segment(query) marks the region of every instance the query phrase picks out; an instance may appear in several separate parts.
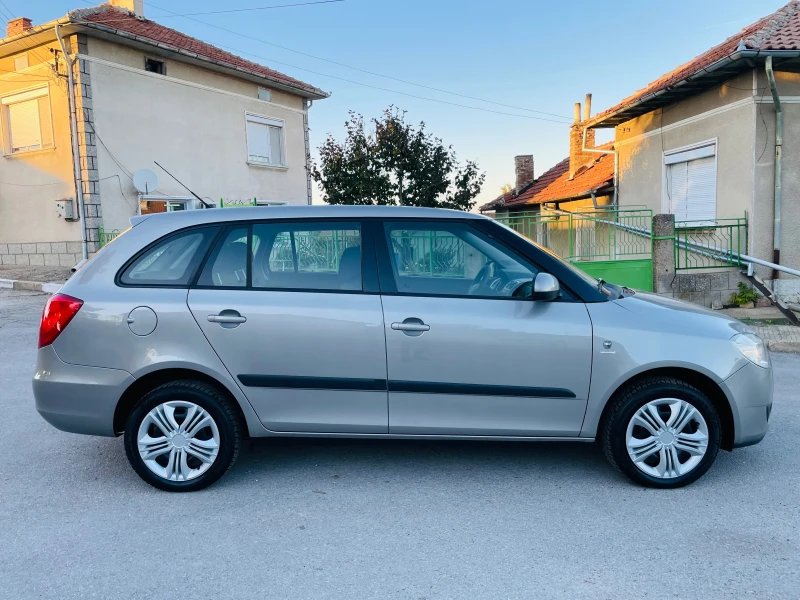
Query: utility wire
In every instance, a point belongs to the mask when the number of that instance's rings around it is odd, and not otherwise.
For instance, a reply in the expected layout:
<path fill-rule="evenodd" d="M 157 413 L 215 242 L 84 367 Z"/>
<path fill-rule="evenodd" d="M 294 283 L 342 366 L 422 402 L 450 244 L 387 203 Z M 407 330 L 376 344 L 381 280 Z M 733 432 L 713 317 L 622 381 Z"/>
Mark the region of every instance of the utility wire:
<path fill-rule="evenodd" d="M 164 17 L 169 18 L 176 16 L 184 17 L 185 16 L 195 16 L 233 13 L 259 11 L 281 8 L 296 7 L 344 2 L 346 0 L 318 0 L 315 1 L 287 4 L 248 8 L 233 9 L 214 11 L 190 13 L 169 15 Z"/>
<path fill-rule="evenodd" d="M 297 54 L 367 74 L 434 91 L 503 107 L 564 119 L 565 124 L 571 123 L 572 119 L 566 116 L 507 104 L 454 92 L 431 86 L 416 83 L 411 81 L 356 67 L 336 61 L 320 57 L 238 32 L 215 24 L 171 11 L 148 2 L 148 6 L 170 14 L 153 18 L 162 18 L 168 16 L 178 16 L 246 39 L 282 49 Z M 427 98 L 367 84 L 306 69 L 278 61 L 271 60 L 270 62 L 281 64 L 319 75 L 329 77 L 354 84 L 417 98 L 461 107 L 507 115 L 525 117 L 524 115 L 518 115 L 474 107 Z M 103 21 L 97 20 L 90 23 L 102 24 L 112 22 L 111 20 Z M 88 4 L 92 4 L 91 0 L 81 0 Z M 236 50 L 236 52 L 258 56 L 251 53 L 246 53 Z M 538 119 L 541 120 L 550 121 L 550 119 Z"/>

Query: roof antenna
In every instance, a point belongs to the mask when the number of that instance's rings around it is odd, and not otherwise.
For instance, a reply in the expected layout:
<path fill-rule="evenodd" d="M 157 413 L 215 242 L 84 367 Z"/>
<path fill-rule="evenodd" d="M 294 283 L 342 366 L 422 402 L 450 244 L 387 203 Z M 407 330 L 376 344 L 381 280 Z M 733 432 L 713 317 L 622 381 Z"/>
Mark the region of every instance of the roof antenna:
<path fill-rule="evenodd" d="M 190 189 L 179 180 L 162 166 L 158 162 L 154 161 L 155 164 L 171 177 L 185 189 L 192 194 L 195 198 L 201 202 L 204 208 L 212 208 L 212 206 L 206 202 Z"/>

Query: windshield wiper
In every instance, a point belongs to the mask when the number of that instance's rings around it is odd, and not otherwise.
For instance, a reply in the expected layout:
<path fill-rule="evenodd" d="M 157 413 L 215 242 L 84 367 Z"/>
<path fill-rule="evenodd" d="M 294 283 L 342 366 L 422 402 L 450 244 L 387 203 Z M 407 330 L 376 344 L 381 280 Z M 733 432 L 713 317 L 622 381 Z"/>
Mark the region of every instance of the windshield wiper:
<path fill-rule="evenodd" d="M 605 286 L 606 282 L 606 281 L 601 278 L 598 278 L 597 281 L 598 281 L 597 285 L 597 289 L 598 291 L 602 291 L 602 288 Z"/>

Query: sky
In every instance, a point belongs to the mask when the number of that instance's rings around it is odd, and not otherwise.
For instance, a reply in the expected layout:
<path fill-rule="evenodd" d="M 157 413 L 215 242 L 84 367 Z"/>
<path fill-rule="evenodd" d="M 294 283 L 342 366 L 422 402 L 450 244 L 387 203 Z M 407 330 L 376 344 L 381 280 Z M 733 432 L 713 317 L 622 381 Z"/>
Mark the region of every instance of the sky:
<path fill-rule="evenodd" d="M 494 199 L 504 184 L 514 184 L 514 155 L 533 154 L 536 177 L 568 155 L 568 126 L 574 102 L 582 102 L 587 91 L 593 94 L 593 114 L 613 105 L 636 90 L 784 5 L 789 0 L 671 0 L 668 4 L 646 0 L 574 0 L 570 1 L 510 0 L 348 0 L 311 5 L 183 17 L 167 16 L 169 12 L 181 14 L 281 5 L 311 0 L 145 0 L 145 16 L 329 91 L 331 98 L 315 102 L 310 112 L 312 156 L 329 133 L 343 140 L 345 122 L 351 109 L 370 119 L 392 104 L 406 111 L 410 122 L 425 122 L 428 130 L 455 149 L 460 160 L 476 160 L 487 177 L 478 204 Z M 28 16 L 37 25 L 91 4 L 83 0 L 1 0 L 14 16 Z M 316 189 L 315 202 L 322 196 Z"/>

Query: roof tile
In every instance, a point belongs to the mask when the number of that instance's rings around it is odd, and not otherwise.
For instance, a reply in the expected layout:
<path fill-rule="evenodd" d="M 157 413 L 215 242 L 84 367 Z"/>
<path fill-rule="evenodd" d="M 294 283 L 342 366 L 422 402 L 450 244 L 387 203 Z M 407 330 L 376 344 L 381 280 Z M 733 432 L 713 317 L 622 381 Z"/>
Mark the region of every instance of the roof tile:
<path fill-rule="evenodd" d="M 222 63 L 235 69 L 243 69 L 306 91 L 316 95 L 327 95 L 326 93 L 309 84 L 254 62 L 247 60 L 202 41 L 147 19 L 138 17 L 126 10 L 106 4 L 91 8 L 74 10 L 68 14 L 71 21 L 91 25 L 98 25 L 135 36 L 169 49 L 192 53 L 202 58 Z"/>

